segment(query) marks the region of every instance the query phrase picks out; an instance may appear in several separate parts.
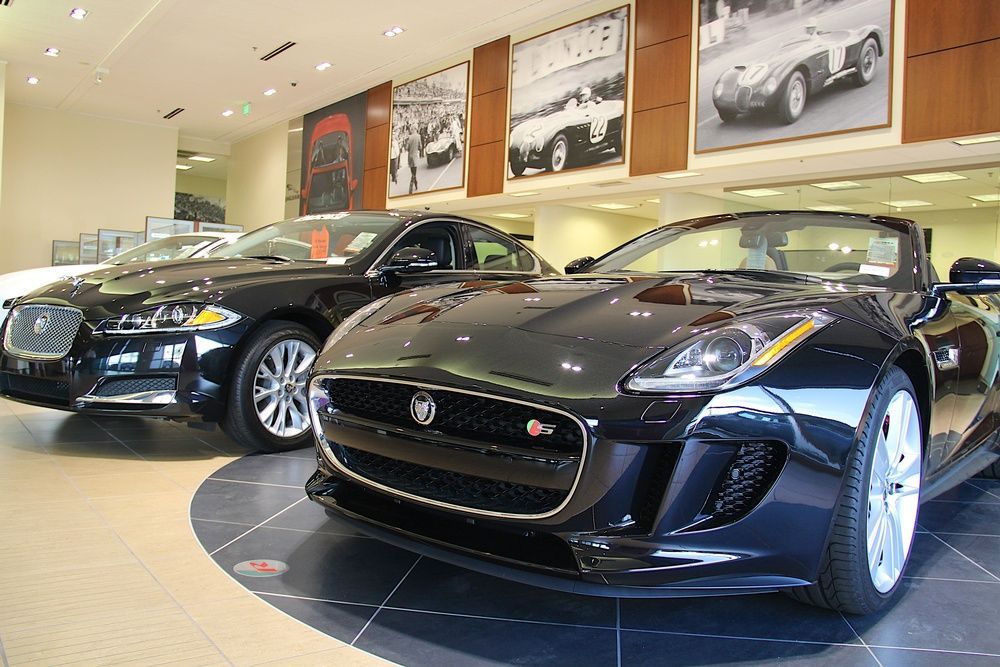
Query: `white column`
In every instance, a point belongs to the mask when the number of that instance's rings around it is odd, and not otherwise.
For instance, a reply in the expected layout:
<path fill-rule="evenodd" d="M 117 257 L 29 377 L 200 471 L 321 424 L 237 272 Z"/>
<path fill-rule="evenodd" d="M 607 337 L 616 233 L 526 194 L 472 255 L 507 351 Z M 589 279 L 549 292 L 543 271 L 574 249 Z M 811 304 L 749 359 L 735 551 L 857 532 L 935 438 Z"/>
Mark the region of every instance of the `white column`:
<path fill-rule="evenodd" d="M 543 205 L 535 208 L 534 239 L 534 249 L 560 271 L 571 260 L 584 256 L 596 257 L 657 226 L 657 221 L 581 207 L 558 205 Z"/>
<path fill-rule="evenodd" d="M 659 195 L 660 203 L 659 220 L 661 225 L 688 219 L 726 213 L 724 200 L 697 194 L 678 192 L 665 192 Z"/>

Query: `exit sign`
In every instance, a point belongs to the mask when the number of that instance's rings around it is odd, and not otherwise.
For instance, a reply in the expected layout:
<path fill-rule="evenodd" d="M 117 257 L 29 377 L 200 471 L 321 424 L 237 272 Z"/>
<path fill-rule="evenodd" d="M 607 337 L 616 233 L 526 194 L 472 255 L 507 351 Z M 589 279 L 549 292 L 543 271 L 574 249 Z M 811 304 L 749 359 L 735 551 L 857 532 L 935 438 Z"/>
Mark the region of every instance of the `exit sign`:
<path fill-rule="evenodd" d="M 246 116 L 250 115 L 251 111 L 251 104 L 249 101 L 242 104 L 242 113 L 245 117 Z"/>

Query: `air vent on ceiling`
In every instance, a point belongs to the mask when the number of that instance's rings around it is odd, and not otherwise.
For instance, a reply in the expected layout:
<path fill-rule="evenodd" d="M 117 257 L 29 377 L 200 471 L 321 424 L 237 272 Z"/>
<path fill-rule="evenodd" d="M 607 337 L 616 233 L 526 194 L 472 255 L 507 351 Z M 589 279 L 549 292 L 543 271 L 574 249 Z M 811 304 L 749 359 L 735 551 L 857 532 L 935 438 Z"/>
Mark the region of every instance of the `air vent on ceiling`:
<path fill-rule="evenodd" d="M 592 183 L 592 187 L 603 188 L 614 187 L 628 184 L 624 181 L 618 180 L 616 181 L 611 181 L 593 184 Z"/>
<path fill-rule="evenodd" d="M 164 119 L 171 119 L 183 112 L 186 109 L 178 107 L 163 116 Z"/>
<path fill-rule="evenodd" d="M 183 150 L 177 150 L 177 158 L 188 159 L 192 157 L 200 153 L 191 151 Z"/>
<path fill-rule="evenodd" d="M 260 58 L 261 61 L 268 61 L 274 58 L 283 53 L 292 47 L 297 43 L 289 41 L 274 49 Z"/>

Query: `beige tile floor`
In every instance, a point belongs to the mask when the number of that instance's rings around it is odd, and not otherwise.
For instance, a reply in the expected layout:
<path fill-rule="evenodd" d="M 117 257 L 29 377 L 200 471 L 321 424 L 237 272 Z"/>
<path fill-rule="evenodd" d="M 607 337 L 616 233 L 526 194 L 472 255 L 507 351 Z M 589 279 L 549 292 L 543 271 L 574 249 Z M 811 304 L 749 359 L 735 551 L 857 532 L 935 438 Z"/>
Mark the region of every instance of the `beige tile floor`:
<path fill-rule="evenodd" d="M 259 665 L 366 665 L 387 663 L 310 628 L 266 604 L 231 579 L 207 555 L 195 539 L 187 516 L 191 495 L 205 477 L 245 451 L 218 433 L 207 433 L 167 424 L 118 422 L 108 432 L 87 418 L 26 406 L 0 399 L 0 548 L 5 564 L 0 570 L 0 661 L 5 665 Z"/>

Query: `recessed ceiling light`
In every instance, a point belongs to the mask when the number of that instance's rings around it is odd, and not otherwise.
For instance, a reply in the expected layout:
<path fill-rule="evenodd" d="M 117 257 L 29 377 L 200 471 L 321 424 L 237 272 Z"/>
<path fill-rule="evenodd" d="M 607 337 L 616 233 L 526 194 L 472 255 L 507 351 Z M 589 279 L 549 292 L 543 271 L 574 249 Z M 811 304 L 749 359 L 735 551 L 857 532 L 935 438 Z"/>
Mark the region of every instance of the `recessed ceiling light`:
<path fill-rule="evenodd" d="M 82 20 L 86 18 L 89 13 L 86 9 L 78 7 L 77 8 L 73 8 L 69 14 L 70 17 L 77 20 Z"/>
<path fill-rule="evenodd" d="M 818 206 L 813 206 L 807 207 L 809 210 L 825 212 L 836 212 L 849 211 L 854 209 L 849 207 L 840 205 L 822 205 Z"/>
<path fill-rule="evenodd" d="M 659 198 L 653 198 L 651 199 L 646 199 L 645 201 L 646 203 L 659 204 L 662 202 Z"/>
<path fill-rule="evenodd" d="M 833 182 L 812 183 L 811 186 L 829 191 L 833 191 L 857 189 L 862 189 L 868 187 L 859 183 L 851 181 L 831 181 Z"/>
<path fill-rule="evenodd" d="M 896 208 L 918 207 L 923 206 L 932 206 L 934 203 L 921 200 L 912 199 L 914 200 L 892 200 L 879 202 L 884 205 Z"/>
<path fill-rule="evenodd" d="M 592 204 L 590 205 L 593 207 L 609 210 L 619 210 L 626 209 L 635 208 L 638 206 L 631 204 L 627 204 L 611 202 L 606 203 Z"/>
<path fill-rule="evenodd" d="M 270 88 L 268 89 L 263 91 L 263 95 L 267 96 L 271 96 L 277 93 L 277 90 L 274 88 Z"/>
<path fill-rule="evenodd" d="M 505 218 L 510 219 L 519 219 L 528 218 L 531 216 L 527 214 L 508 212 L 504 212 L 502 213 L 497 213 L 493 214 L 493 217 Z"/>
<path fill-rule="evenodd" d="M 995 136 L 989 136 L 956 140 L 952 142 L 961 146 L 982 144 L 985 143 L 1000 142 L 1000 135 Z"/>
<path fill-rule="evenodd" d="M 33 75 L 31 76 L 26 77 L 26 82 L 30 85 L 37 85 L 39 82 L 39 78 Z"/>
<path fill-rule="evenodd" d="M 757 188 L 753 189 L 731 190 L 732 193 L 754 198 L 776 196 L 785 194 L 781 191 L 765 188 Z"/>
<path fill-rule="evenodd" d="M 224 110 L 221 114 L 222 116 L 227 117 L 234 115 L 234 111 L 230 109 L 226 109 L 228 110 Z"/>
<path fill-rule="evenodd" d="M 404 32 L 404 29 L 398 26 L 393 27 L 388 29 L 382 34 L 387 37 L 394 37 Z"/>
<path fill-rule="evenodd" d="M 176 164 L 175 166 L 177 170 L 188 170 L 192 168 L 192 166 L 188 165 Z"/>
<path fill-rule="evenodd" d="M 516 193 L 511 193 L 510 196 L 513 197 L 522 197 L 535 196 L 539 194 L 538 192 L 520 192 Z"/>
<path fill-rule="evenodd" d="M 980 202 L 996 202 L 1000 201 L 1000 194 L 993 193 L 995 194 L 991 194 L 975 195 L 969 196 L 970 198 Z"/>
<path fill-rule="evenodd" d="M 658 178 L 668 180 L 682 178 L 692 177 L 701 175 L 700 173 L 689 171 L 685 172 L 682 172 L 666 174 L 662 174 L 658 175 Z"/>
<path fill-rule="evenodd" d="M 202 155 L 195 155 L 190 157 L 187 159 L 194 161 L 202 162 L 206 162 L 206 163 L 215 161 L 216 158 Z"/>
<path fill-rule="evenodd" d="M 60 49 L 53 47 L 49 47 L 44 50 L 44 55 L 51 57 L 58 57 L 60 53 Z"/>
<path fill-rule="evenodd" d="M 967 177 L 951 172 L 935 172 L 929 173 L 907 175 L 903 175 L 903 178 L 923 184 L 930 183 L 943 182 L 961 180 L 967 180 Z"/>
<path fill-rule="evenodd" d="M 329 68 L 332 67 L 332 63 L 328 62 L 323 62 L 316 65 L 315 69 L 319 71 L 324 71 Z"/>

